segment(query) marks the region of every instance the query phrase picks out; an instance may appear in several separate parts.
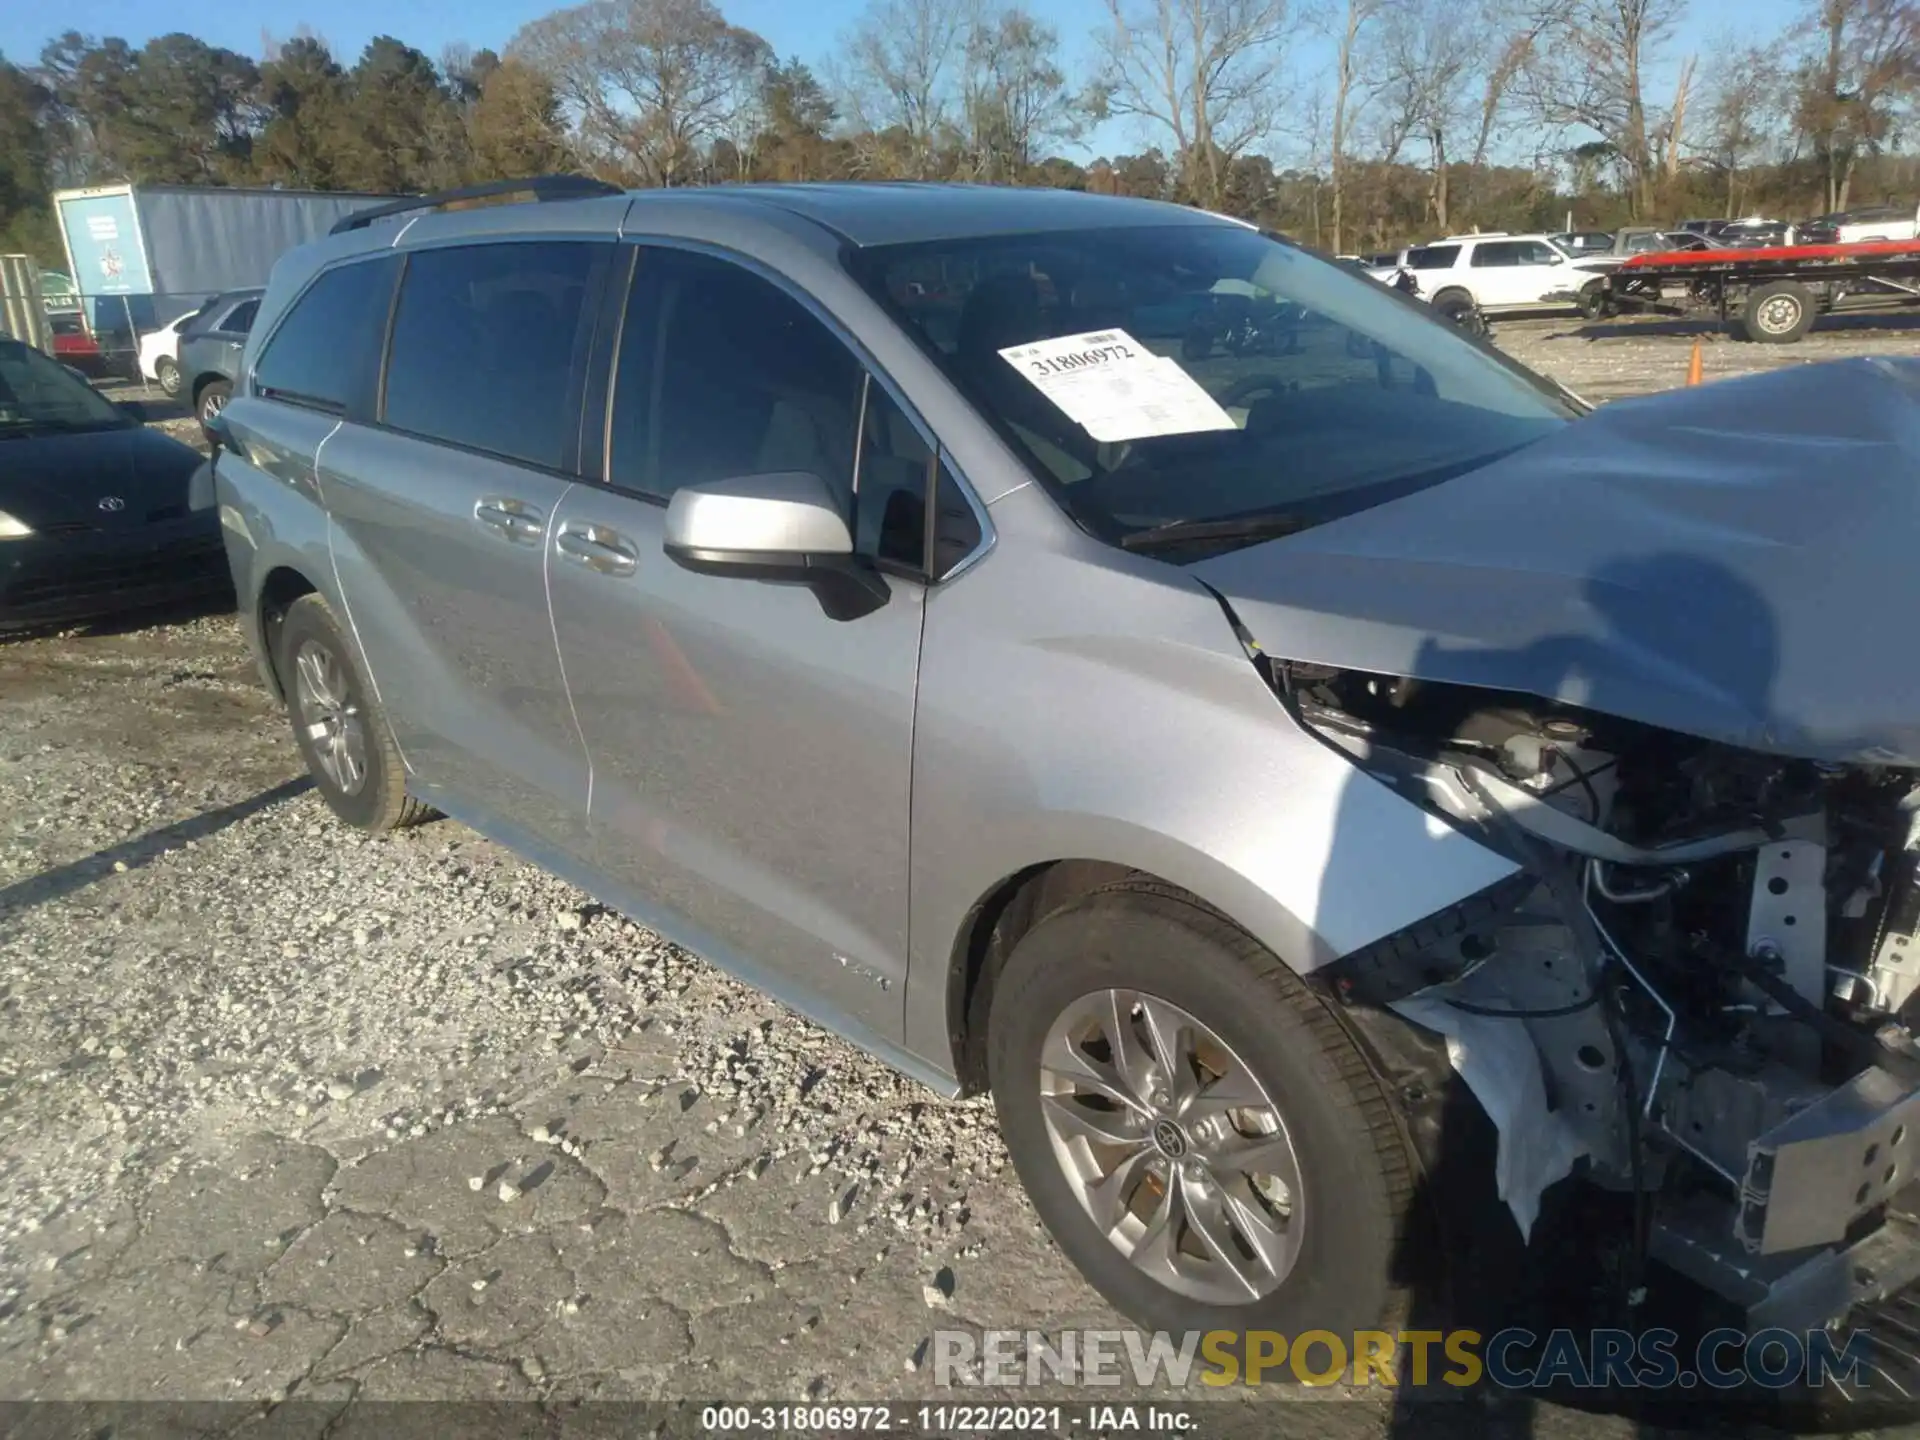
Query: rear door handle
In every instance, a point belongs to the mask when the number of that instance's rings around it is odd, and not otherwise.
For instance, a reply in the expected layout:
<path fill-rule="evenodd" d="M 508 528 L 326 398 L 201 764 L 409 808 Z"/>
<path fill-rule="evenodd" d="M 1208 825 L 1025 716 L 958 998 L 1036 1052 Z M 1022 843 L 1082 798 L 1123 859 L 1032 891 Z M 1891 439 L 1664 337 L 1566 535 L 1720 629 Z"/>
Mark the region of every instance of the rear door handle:
<path fill-rule="evenodd" d="M 634 573 L 637 566 L 638 550 L 630 541 L 609 527 L 579 522 L 567 522 L 560 527 L 555 546 L 567 558 L 599 573 L 622 576 Z"/>
<path fill-rule="evenodd" d="M 537 541 L 545 532 L 544 520 L 527 502 L 511 497 L 484 497 L 474 506 L 474 518 L 481 524 L 497 531 L 509 540 L 518 542 Z"/>

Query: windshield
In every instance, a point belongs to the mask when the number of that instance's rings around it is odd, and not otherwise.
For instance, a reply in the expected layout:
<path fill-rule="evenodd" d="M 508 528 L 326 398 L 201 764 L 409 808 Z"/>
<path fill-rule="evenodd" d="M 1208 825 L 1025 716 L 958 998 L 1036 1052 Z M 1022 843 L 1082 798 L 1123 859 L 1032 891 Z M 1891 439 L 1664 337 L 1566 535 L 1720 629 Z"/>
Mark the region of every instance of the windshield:
<path fill-rule="evenodd" d="M 86 431 L 121 427 L 134 423 L 132 419 L 57 362 L 19 341 L 0 337 L 0 438 L 37 433 Z"/>
<path fill-rule="evenodd" d="M 1179 225 L 977 238 L 855 251 L 848 261 L 1086 529 L 1110 541 L 1145 550 L 1144 531 L 1179 535 L 1181 561 L 1339 517 L 1462 473 L 1550 434 L 1579 413 L 1562 394 L 1371 279 L 1240 226 Z"/>

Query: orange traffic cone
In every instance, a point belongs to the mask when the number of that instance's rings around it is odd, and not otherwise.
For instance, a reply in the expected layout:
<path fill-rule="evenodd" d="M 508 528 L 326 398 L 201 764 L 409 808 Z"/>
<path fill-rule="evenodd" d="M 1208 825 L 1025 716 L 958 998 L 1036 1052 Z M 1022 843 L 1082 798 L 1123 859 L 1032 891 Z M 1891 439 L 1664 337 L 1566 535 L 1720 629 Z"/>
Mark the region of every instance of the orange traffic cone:
<path fill-rule="evenodd" d="M 1685 383 L 1686 386 L 1696 386 L 1701 384 L 1703 379 L 1703 349 L 1701 340 L 1697 337 L 1693 345 Z"/>

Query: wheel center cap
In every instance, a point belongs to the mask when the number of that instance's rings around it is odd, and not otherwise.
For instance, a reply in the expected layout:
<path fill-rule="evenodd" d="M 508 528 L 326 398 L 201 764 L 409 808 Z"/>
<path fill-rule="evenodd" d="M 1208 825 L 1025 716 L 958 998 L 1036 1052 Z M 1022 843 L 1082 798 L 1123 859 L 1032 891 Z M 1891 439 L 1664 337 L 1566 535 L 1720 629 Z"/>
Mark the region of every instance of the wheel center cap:
<path fill-rule="evenodd" d="M 1152 1139 L 1157 1149 L 1167 1158 L 1178 1159 L 1187 1154 L 1190 1148 L 1188 1139 L 1182 1128 L 1172 1120 L 1163 1119 L 1156 1122 L 1152 1129 Z"/>

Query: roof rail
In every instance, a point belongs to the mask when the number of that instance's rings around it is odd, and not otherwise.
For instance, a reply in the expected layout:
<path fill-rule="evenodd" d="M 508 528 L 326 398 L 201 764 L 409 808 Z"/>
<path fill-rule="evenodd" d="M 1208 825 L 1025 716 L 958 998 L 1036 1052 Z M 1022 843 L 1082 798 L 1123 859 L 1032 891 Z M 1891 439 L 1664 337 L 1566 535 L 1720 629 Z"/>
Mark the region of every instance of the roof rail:
<path fill-rule="evenodd" d="M 375 220 L 416 210 L 431 209 L 460 201 L 482 199 L 498 195 L 529 194 L 537 202 L 562 201 L 625 193 L 618 186 L 586 176 L 567 174 L 555 174 L 481 183 L 414 197 L 408 197 L 378 205 L 345 216 L 330 228 L 329 234 L 336 235 L 367 227 Z"/>

